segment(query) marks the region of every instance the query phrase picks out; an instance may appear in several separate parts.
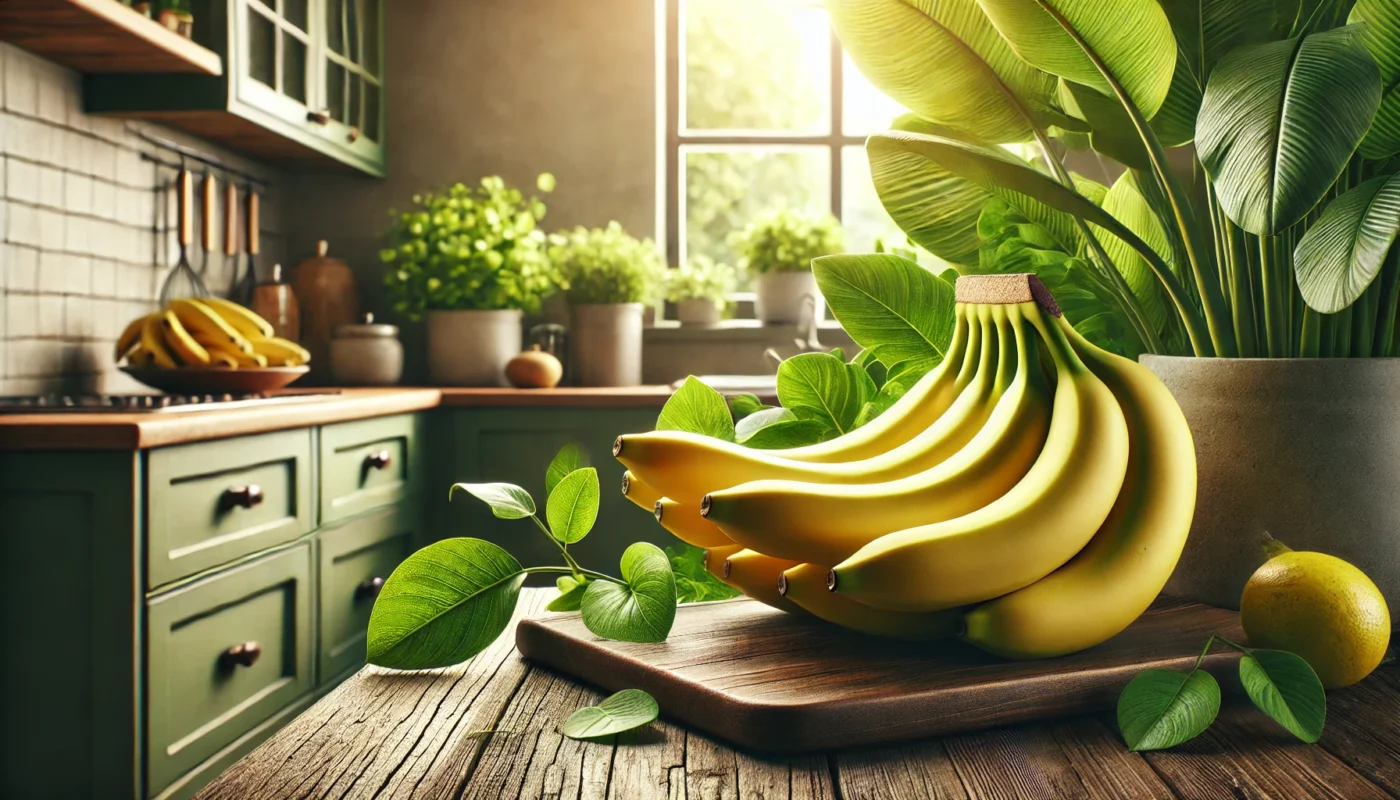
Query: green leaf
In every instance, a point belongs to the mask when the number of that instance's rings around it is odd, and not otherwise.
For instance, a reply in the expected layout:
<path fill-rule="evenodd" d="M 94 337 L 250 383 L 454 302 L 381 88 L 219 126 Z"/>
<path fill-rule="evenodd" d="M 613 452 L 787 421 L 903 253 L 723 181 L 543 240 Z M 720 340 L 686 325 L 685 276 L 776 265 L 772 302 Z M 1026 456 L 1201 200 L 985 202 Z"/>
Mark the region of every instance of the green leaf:
<path fill-rule="evenodd" d="M 1358 0 L 1348 19 L 1349 23 L 1365 23 L 1360 35 L 1362 43 L 1378 64 L 1383 85 L 1383 97 L 1380 108 L 1359 148 L 1362 155 L 1369 159 L 1378 160 L 1400 153 L 1400 7 L 1391 0 Z"/>
<path fill-rule="evenodd" d="M 839 435 L 835 429 L 817 419 L 798 419 L 792 418 L 761 427 L 754 431 L 739 443 L 752 449 L 777 450 L 799 447 L 816 444 Z"/>
<path fill-rule="evenodd" d="M 427 669 L 458 664 L 479 653 L 499 637 L 512 617 L 525 575 L 516 559 L 499 546 L 478 539 L 456 538 L 436 542 L 407 557 L 392 573 L 376 598 L 369 622 L 367 638 L 368 662 L 379 666 L 406 670 Z"/>
<path fill-rule="evenodd" d="M 727 599 L 738 596 L 739 592 L 721 581 L 708 571 L 705 566 L 705 550 L 689 545 L 682 545 L 678 547 L 666 546 L 665 551 L 676 579 L 678 602 L 683 604 Z"/>
<path fill-rule="evenodd" d="M 1239 661 L 1239 674 L 1244 688 L 1255 705 L 1302 741 L 1310 743 L 1317 742 L 1322 733 L 1326 716 L 1326 698 L 1324 688 L 1311 666 L 1302 658 L 1292 653 L 1275 650 L 1254 650 Z"/>
<path fill-rule="evenodd" d="M 625 585 L 603 580 L 591 581 L 582 600 L 582 621 L 591 632 L 606 639 L 634 642 L 659 642 L 665 640 L 674 621 L 677 601 L 677 588 L 668 557 L 661 549 L 649 543 L 639 542 L 628 547 L 622 556 L 620 568 Z"/>
<path fill-rule="evenodd" d="M 1201 163 L 1213 180 L 1223 211 L 1243 229 L 1257 235 L 1273 235 L 1291 226 L 1312 210 L 1339 176 L 1371 124 L 1382 99 L 1378 66 L 1362 45 L 1356 28 L 1342 28 L 1300 38 L 1238 48 L 1221 60 L 1209 78 L 1198 119 L 1196 141 Z"/>
<path fill-rule="evenodd" d="M 1325 314 L 1335 313 L 1349 307 L 1375 279 L 1400 231 L 1400 174 L 1374 178 L 1355 187 L 1331 201 L 1319 220 L 1309 228 L 1298 242 L 1294 258 L 1297 283 L 1303 298 L 1310 307 Z"/>
<path fill-rule="evenodd" d="M 1110 189 L 1103 203 L 1103 209 L 1136 234 L 1166 261 L 1170 263 L 1173 257 L 1171 242 L 1158 217 L 1140 192 L 1135 174 L 1130 171 L 1120 176 Z M 1141 254 L 1116 237 L 1106 237 L 1096 230 L 1107 254 L 1127 282 L 1143 311 L 1147 324 L 1160 331 L 1167 320 L 1167 307 L 1158 282 L 1153 271 Z"/>
<path fill-rule="evenodd" d="M 1086 121 L 1091 129 L 1089 136 L 1091 147 L 1097 152 L 1135 169 L 1151 169 L 1151 162 L 1142 139 L 1123 106 L 1115 99 L 1087 86 L 1061 79 L 1059 93 L 1061 103 L 1069 114 Z"/>
<path fill-rule="evenodd" d="M 734 441 L 734 424 L 728 406 L 720 393 L 693 376 L 688 376 L 680 388 L 667 400 L 660 413 L 655 430 L 675 430 L 699 434 L 728 441 Z"/>
<path fill-rule="evenodd" d="M 865 76 L 886 94 L 927 121 L 992 142 L 1026 141 L 1032 137 L 1034 115 L 1049 112 L 1053 79 L 1018 58 L 973 3 L 920 0 L 827 0 L 831 21 L 845 49 Z"/>
<path fill-rule="evenodd" d="M 570 442 L 559 451 L 551 462 L 547 469 L 545 481 L 546 495 L 550 495 L 560 480 L 570 473 L 581 468 L 589 465 L 587 457 L 578 444 Z"/>
<path fill-rule="evenodd" d="M 549 495 L 546 508 L 546 514 L 552 536 L 563 544 L 573 544 L 583 539 L 591 530 L 596 521 L 600 500 L 599 480 L 596 469 L 588 467 L 570 472 Z"/>
<path fill-rule="evenodd" d="M 856 418 L 862 407 L 875 393 L 873 382 L 865 371 L 858 366 L 846 363 L 826 353 L 805 353 L 783 361 L 777 372 L 777 394 L 782 406 L 793 413 L 798 420 L 815 420 L 841 434 L 854 430 Z"/>
<path fill-rule="evenodd" d="M 586 707 L 571 714 L 562 725 L 561 734 L 572 739 L 593 739 L 625 732 L 647 725 L 659 717 L 659 708 L 653 697 L 640 689 L 626 689 L 608 697 L 595 707 Z"/>
<path fill-rule="evenodd" d="M 1110 85 L 1090 58 L 1090 51 L 1100 60 L 1146 119 L 1157 113 L 1168 92 L 1176 62 L 1176 44 L 1170 24 L 1157 0 L 977 0 L 985 13 L 1018 55 L 1033 66 L 1072 81 L 1089 86 L 1108 96 L 1113 94 Z"/>
<path fill-rule="evenodd" d="M 751 393 L 742 393 L 726 396 L 726 400 L 732 416 L 736 423 L 751 414 L 770 408 L 755 395 Z"/>
<path fill-rule="evenodd" d="M 530 516 L 536 512 L 534 501 L 526 490 L 516 485 L 505 483 L 489 483 L 477 484 L 459 483 L 453 485 L 450 495 L 458 489 L 465 491 L 489 505 L 495 517 L 502 519 L 520 519 Z"/>
<path fill-rule="evenodd" d="M 1120 696 L 1117 707 L 1117 721 L 1125 742 L 1132 751 L 1165 749 L 1190 740 L 1205 730 L 1214 720 L 1219 710 L 1221 698 L 1219 686 L 1210 674 L 1199 669 L 1188 672 L 1160 669 L 1143 671 L 1131 680 Z"/>
<path fill-rule="evenodd" d="M 583 596 L 590 582 L 586 579 L 580 582 L 569 576 L 562 576 L 556 580 L 556 586 L 560 594 L 545 607 L 549 611 L 558 612 L 575 611 L 580 609 Z"/>
<path fill-rule="evenodd" d="M 893 255 L 826 255 L 813 261 L 813 273 L 831 311 L 853 339 L 887 366 L 905 361 L 924 360 L 932 367 L 941 362 L 951 341 L 955 322 L 954 287 L 915 262 Z"/>

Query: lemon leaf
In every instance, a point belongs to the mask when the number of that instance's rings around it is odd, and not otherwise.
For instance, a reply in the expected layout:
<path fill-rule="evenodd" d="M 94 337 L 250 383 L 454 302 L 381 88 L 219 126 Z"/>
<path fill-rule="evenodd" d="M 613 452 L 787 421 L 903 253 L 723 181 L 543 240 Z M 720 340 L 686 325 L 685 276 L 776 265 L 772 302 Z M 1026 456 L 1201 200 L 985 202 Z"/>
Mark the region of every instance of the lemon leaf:
<path fill-rule="evenodd" d="M 1257 707 L 1302 741 L 1312 744 L 1320 738 L 1326 719 L 1326 698 L 1323 685 L 1308 662 L 1295 654 L 1278 650 L 1253 650 L 1250 655 L 1243 656 L 1239 664 L 1239 675 L 1246 692 Z"/>
<path fill-rule="evenodd" d="M 1219 685 L 1210 674 L 1198 669 L 1187 672 L 1152 668 L 1138 675 L 1125 688 L 1119 698 L 1117 709 L 1117 721 L 1125 742 L 1132 751 L 1165 749 L 1192 739 L 1205 730 L 1214 720 L 1219 710 L 1221 699 Z"/>

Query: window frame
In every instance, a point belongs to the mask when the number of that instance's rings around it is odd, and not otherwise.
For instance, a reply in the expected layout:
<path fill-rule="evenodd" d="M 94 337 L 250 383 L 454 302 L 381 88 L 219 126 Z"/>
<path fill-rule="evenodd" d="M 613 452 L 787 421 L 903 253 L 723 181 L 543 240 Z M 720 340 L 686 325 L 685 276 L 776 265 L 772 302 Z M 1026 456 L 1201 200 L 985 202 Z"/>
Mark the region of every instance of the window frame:
<path fill-rule="evenodd" d="M 829 126 L 827 134 L 801 134 L 781 132 L 733 132 L 701 133 L 683 132 L 680 128 L 680 117 L 685 95 L 681 67 L 684 51 L 681 29 L 684 4 L 691 0 L 658 0 L 664 27 L 661 90 L 663 96 L 664 164 L 662 200 L 664 207 L 664 244 L 667 264 L 680 265 L 685 253 L 685 194 L 680 182 L 682 148 L 688 146 L 815 146 L 827 148 L 830 173 L 827 209 L 838 221 L 843 221 L 844 147 L 864 145 L 865 135 L 846 135 L 844 129 L 844 80 L 845 60 L 840 42 L 831 26 L 827 26 L 830 65 L 829 96 Z"/>

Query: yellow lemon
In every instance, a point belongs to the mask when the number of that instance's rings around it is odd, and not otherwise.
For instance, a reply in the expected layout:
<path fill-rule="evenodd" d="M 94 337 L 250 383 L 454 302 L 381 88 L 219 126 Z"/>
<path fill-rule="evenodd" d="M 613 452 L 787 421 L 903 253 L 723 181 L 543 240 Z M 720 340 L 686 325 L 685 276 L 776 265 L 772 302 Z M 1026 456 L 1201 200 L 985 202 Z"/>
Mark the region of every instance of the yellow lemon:
<path fill-rule="evenodd" d="M 1274 551 L 1283 550 L 1264 564 L 1249 579 L 1241 598 L 1241 622 L 1252 647 L 1283 650 L 1297 654 L 1311 665 L 1326 688 L 1349 686 L 1370 674 L 1382 660 L 1389 642 L 1391 623 L 1387 605 L 1377 587 L 1360 569 L 1340 558 L 1317 552 L 1294 552 L 1277 545 Z"/>

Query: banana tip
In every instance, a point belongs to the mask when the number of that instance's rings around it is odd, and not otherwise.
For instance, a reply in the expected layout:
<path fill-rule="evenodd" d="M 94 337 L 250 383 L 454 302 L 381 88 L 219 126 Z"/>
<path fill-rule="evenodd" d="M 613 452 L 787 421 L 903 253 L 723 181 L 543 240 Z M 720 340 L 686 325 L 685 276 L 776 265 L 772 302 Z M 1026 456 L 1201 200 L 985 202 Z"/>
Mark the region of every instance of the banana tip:
<path fill-rule="evenodd" d="M 663 505 L 661 500 L 657 500 L 654 506 L 654 516 L 659 523 L 662 519 L 663 513 Z"/>
<path fill-rule="evenodd" d="M 711 495 L 707 494 L 703 496 L 700 505 L 700 515 L 704 518 L 708 518 L 712 505 L 712 500 Z"/>
<path fill-rule="evenodd" d="M 621 482 L 621 491 L 624 496 L 628 495 L 630 490 L 630 484 L 631 482 L 628 474 L 624 473 Z"/>
<path fill-rule="evenodd" d="M 612 451 L 614 457 L 619 457 L 623 449 L 623 436 L 617 436 L 613 444 Z"/>
<path fill-rule="evenodd" d="M 829 569 L 826 578 L 826 584 L 828 591 L 835 593 L 837 590 L 837 574 L 835 569 Z"/>
<path fill-rule="evenodd" d="M 731 576 L 732 564 L 730 559 L 726 558 L 722 571 L 723 578 L 727 579 Z"/>
<path fill-rule="evenodd" d="M 777 589 L 780 596 L 786 596 L 788 589 L 788 582 L 785 574 L 780 574 L 777 584 Z"/>

